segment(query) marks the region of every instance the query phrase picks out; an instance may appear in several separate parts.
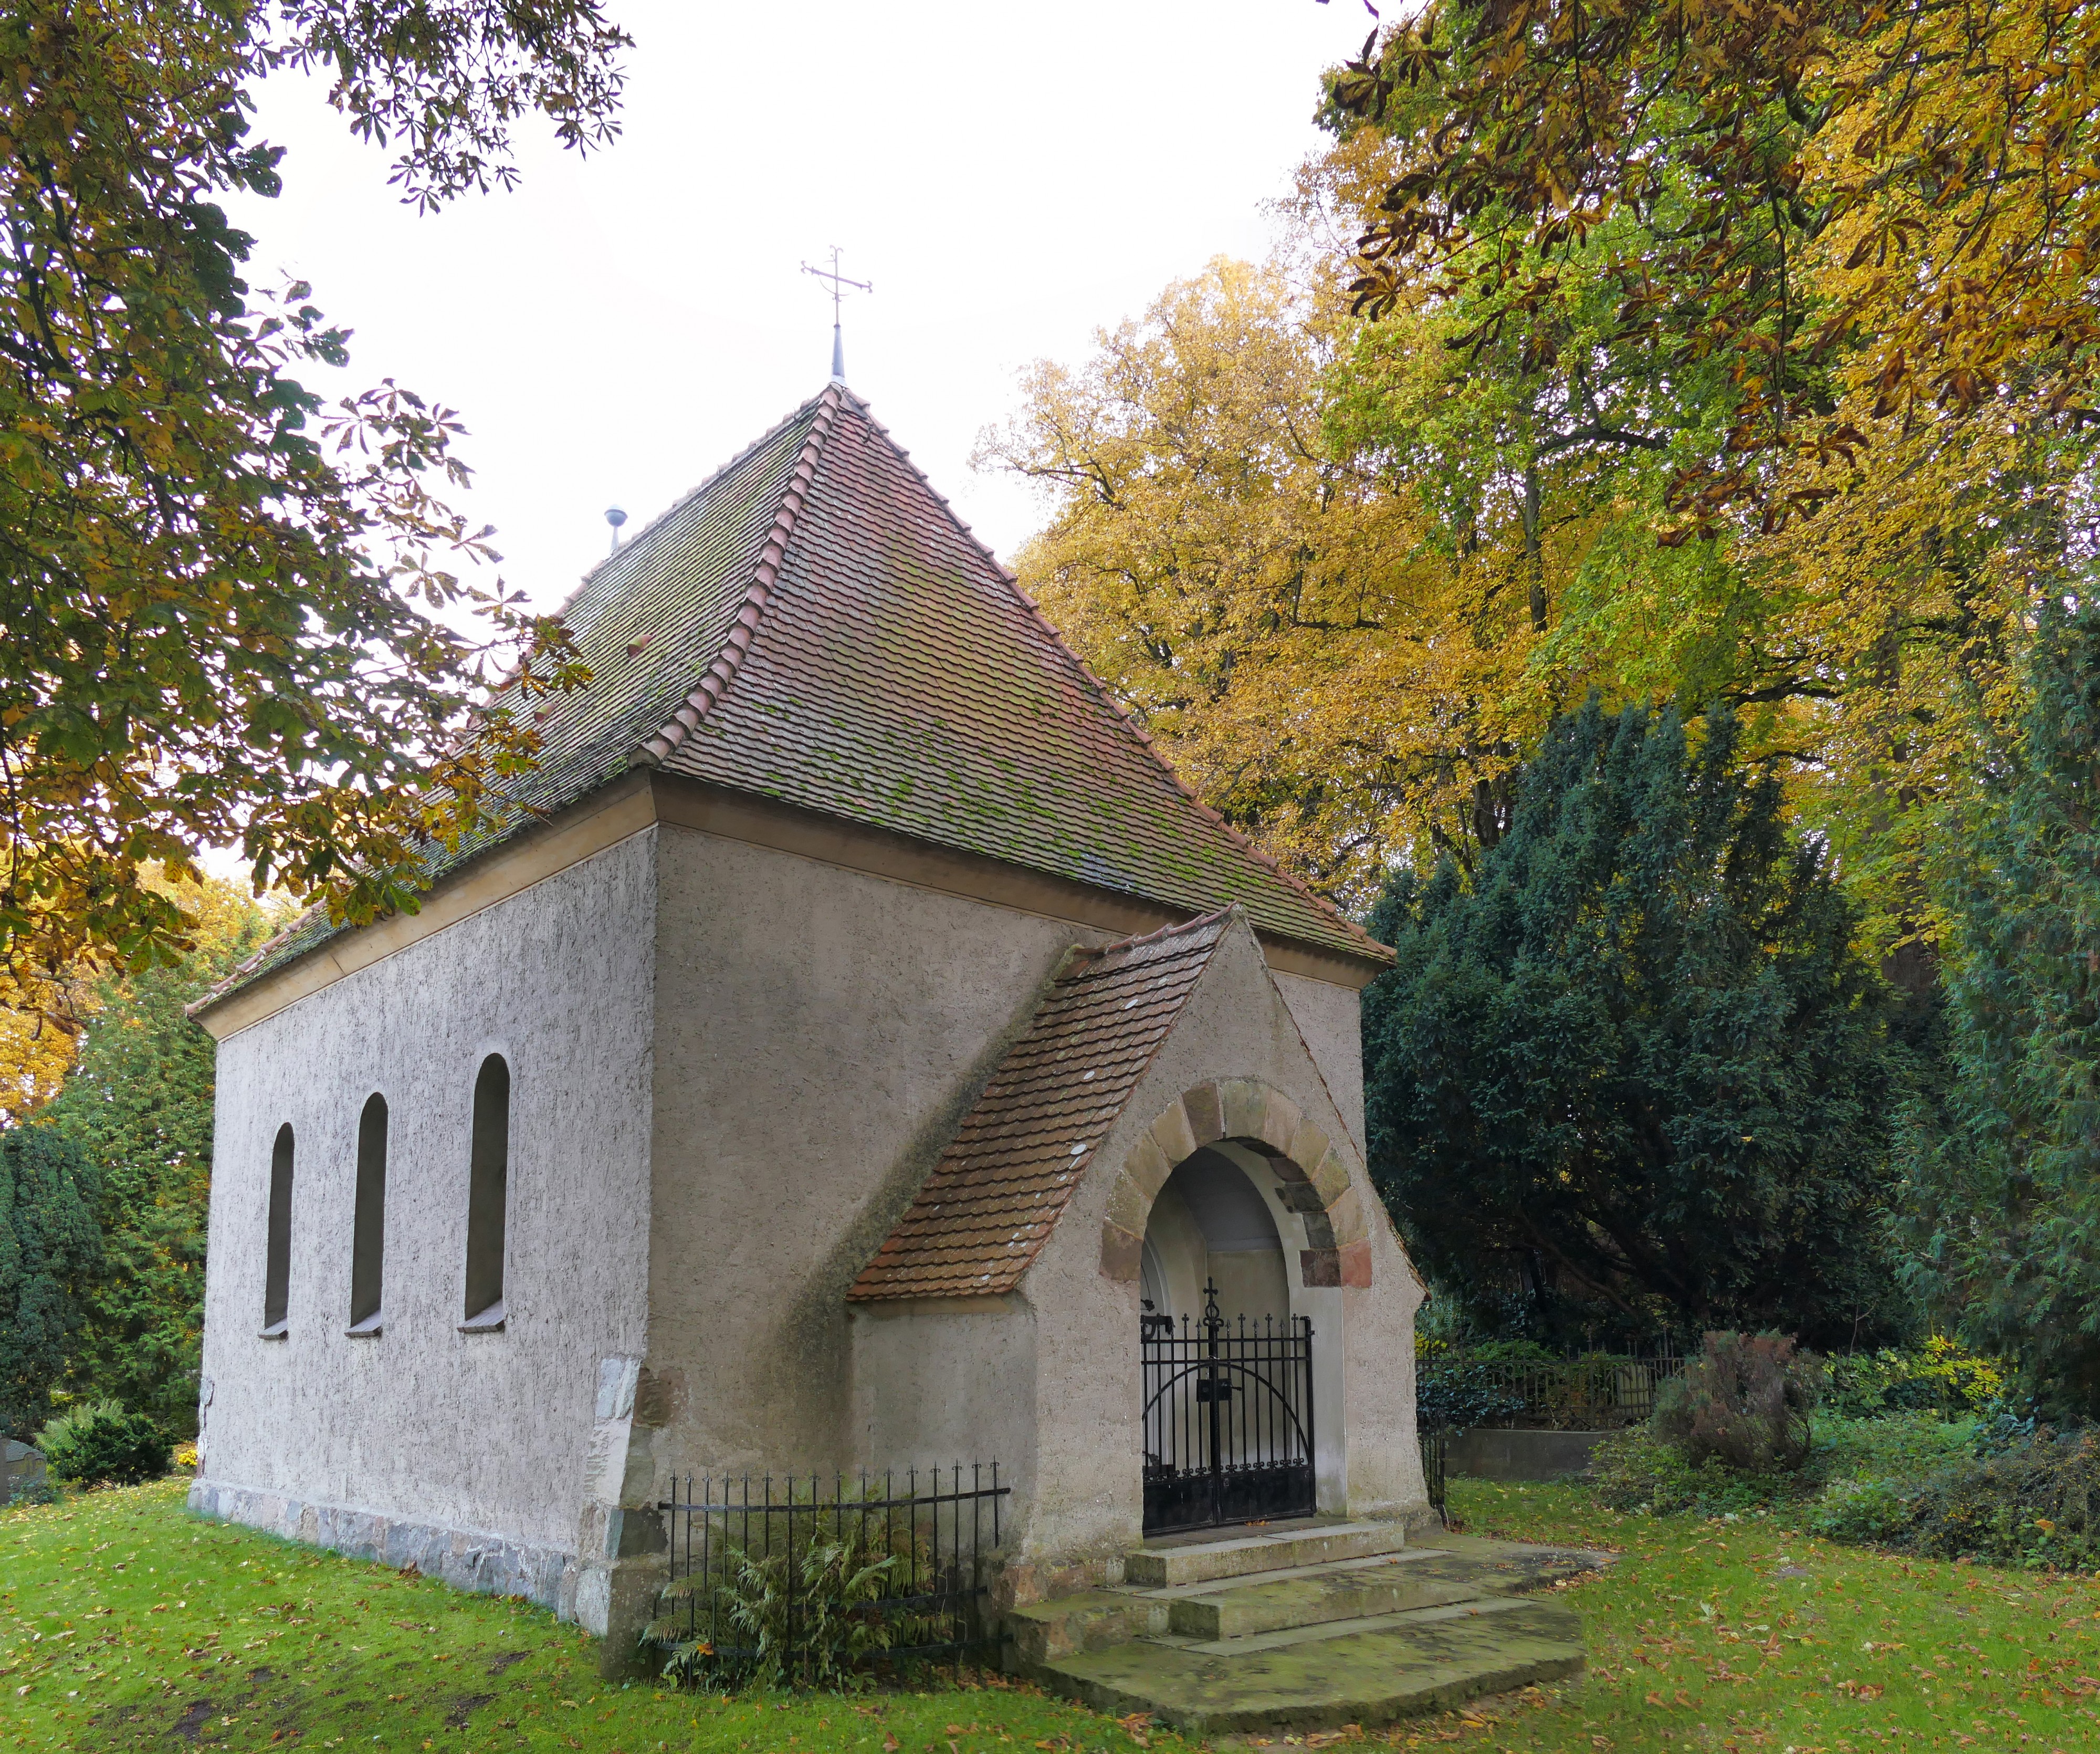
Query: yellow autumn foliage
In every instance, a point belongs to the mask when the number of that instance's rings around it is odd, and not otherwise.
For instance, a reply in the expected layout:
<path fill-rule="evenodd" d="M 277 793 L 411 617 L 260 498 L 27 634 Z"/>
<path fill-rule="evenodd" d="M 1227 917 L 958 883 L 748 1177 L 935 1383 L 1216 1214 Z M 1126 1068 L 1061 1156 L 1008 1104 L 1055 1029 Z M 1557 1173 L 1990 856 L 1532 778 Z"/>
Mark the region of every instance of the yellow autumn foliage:
<path fill-rule="evenodd" d="M 1455 550 L 1433 527 L 1433 509 L 1328 441 L 1320 386 L 1340 338 L 1325 305 L 1295 290 L 1282 268 L 1220 259 L 1163 292 L 1143 316 L 1098 334 L 1095 356 L 1077 369 L 1043 361 L 1027 375 L 1022 411 L 979 441 L 977 466 L 1012 470 L 1043 488 L 1051 519 L 1016 559 L 1024 585 L 1207 800 L 1334 893 L 1362 893 L 1396 846 L 1417 837 L 1462 843 L 1547 708 L 1526 668 L 1538 638 L 1511 553 L 1493 542 Z"/>
<path fill-rule="evenodd" d="M 90 964 L 76 964 L 53 974 L 24 965 L 14 974 L 0 963 L 0 1125 L 20 1125 L 59 1091 L 74 1062 L 80 1032 L 101 1005 L 105 984 L 116 973 Z M 143 873 L 146 886 L 172 904 L 187 920 L 193 954 L 207 959 L 247 933 L 257 905 L 245 887 L 201 873 L 194 878 L 171 878 L 161 866 L 151 865 Z M 265 904 L 284 912 L 282 904 Z"/>

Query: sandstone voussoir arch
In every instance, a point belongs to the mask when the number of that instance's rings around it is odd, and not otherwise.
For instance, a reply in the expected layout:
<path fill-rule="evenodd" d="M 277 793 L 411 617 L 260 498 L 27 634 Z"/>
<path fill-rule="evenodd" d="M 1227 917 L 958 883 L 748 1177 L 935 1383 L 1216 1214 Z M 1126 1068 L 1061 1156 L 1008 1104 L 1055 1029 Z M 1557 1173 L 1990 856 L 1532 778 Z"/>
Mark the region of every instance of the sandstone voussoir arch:
<path fill-rule="evenodd" d="M 1303 1219 L 1306 1245 L 1300 1253 L 1301 1283 L 1308 1287 L 1369 1288 L 1372 1279 L 1367 1222 L 1344 1150 L 1283 1093 L 1256 1079 L 1207 1081 L 1185 1092 L 1156 1117 L 1127 1155 L 1111 1190 L 1101 1241 L 1101 1271 L 1111 1280 L 1132 1283 L 1140 1278 L 1143 1239 L 1152 1205 L 1174 1168 L 1199 1149 L 1223 1140 L 1242 1144 L 1267 1157 L 1282 1183 L 1284 1202 Z"/>

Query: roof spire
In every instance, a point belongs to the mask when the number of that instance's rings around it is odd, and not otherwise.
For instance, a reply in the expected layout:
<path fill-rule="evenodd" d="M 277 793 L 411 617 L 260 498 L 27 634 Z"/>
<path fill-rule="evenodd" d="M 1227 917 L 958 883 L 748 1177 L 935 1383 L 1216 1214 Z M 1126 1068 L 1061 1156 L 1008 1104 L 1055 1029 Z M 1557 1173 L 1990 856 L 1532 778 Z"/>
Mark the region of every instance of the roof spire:
<path fill-rule="evenodd" d="M 801 272 L 831 282 L 834 304 L 834 335 L 831 373 L 832 382 L 843 385 L 845 381 L 841 317 L 841 304 L 845 289 L 849 288 L 871 294 L 873 285 L 846 278 L 839 272 L 841 252 L 836 245 L 831 246 L 831 267 L 827 269 L 802 263 Z"/>

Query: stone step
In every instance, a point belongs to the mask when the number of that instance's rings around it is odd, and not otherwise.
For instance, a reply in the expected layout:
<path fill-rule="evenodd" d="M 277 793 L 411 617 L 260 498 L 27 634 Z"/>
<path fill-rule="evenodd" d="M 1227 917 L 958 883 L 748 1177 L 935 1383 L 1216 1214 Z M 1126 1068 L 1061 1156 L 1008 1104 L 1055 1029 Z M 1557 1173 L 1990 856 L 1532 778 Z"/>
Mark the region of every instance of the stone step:
<path fill-rule="evenodd" d="M 1169 1631 L 1169 1602 L 1132 1592 L 1096 1590 L 1011 1609 L 1004 1618 L 1015 1656 L 1029 1669 L 1072 1655 L 1101 1650 L 1133 1639 L 1162 1634 Z"/>
<path fill-rule="evenodd" d="M 1390 1630 L 1397 1624 L 1423 1625 L 1449 1619 L 1511 1612 L 1525 1605 L 1514 1600 L 1490 1597 L 1471 1597 L 1451 1605 L 1279 1629 L 1220 1640 L 1203 1640 L 1169 1633 L 1158 1636 L 1157 1641 L 1176 1648 L 1211 1655 L 1233 1655 L 1280 1648 L 1294 1644 L 1330 1639 L 1356 1633 Z"/>
<path fill-rule="evenodd" d="M 1417 1610 L 1324 1629 L 1308 1629 L 1219 1643 L 1185 1644 L 1145 1637 L 1039 1665 L 1035 1672 L 1049 1690 L 1119 1716 L 1143 1711 L 1191 1735 L 1246 1732 L 1268 1727 L 1300 1730 L 1383 1724 L 1405 1716 L 1448 1708 L 1469 1699 L 1578 1673 L 1584 1665 L 1579 1617 L 1558 1603 L 1507 1600 Z"/>
<path fill-rule="evenodd" d="M 1124 1577 L 1130 1585 L 1154 1588 L 1208 1582 L 1263 1572 L 1397 1552 L 1405 1545 L 1405 1526 L 1397 1522 L 1355 1522 L 1290 1525 L 1273 1531 L 1215 1540 L 1154 1543 L 1127 1555 Z"/>
<path fill-rule="evenodd" d="M 1474 1584 L 1426 1575 L 1416 1566 L 1388 1563 L 1357 1563 L 1273 1580 L 1260 1575 L 1241 1584 L 1171 1600 L 1167 1628 L 1176 1634 L 1204 1640 L 1226 1639 L 1479 1600 L 1482 1592 Z"/>

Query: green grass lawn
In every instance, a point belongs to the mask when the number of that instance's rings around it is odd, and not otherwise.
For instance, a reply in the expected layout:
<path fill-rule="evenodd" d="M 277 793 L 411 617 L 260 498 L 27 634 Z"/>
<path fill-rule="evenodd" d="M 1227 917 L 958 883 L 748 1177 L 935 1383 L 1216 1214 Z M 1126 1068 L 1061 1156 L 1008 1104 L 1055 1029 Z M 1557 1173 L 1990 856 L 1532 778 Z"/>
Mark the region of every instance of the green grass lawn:
<path fill-rule="evenodd" d="M 720 1700 L 599 1681 L 591 1641 L 538 1611 L 188 1517 L 180 1480 L 0 1513 L 0 1747 L 42 1749 L 289 1749 L 671 1751 L 723 1754 L 992 1754 L 1004 1746 L 1074 1754 L 1182 1747 L 1175 1739 L 1002 1686 L 922 1694 Z M 2090 1754 L 2100 1747 L 2100 1583 L 1905 1561 L 1793 1536 L 1772 1522 L 1619 1518 L 1574 1487 L 1506 1487 L 1454 1482 L 1454 1505 L 1473 1532 L 1608 1545 L 1622 1555 L 1611 1571 L 1568 1589 L 1586 1615 L 1591 1668 L 1586 1681 L 1484 1703 L 1473 1712 L 1408 1722 L 1369 1740 L 1577 1754 L 1670 1748 L 1832 1754 L 1944 1747 Z M 1313 1747 L 1355 1739 L 1347 1732 L 1303 1739 Z"/>
<path fill-rule="evenodd" d="M 1600 1545 L 1621 1555 L 1609 1571 L 1568 1587 L 1567 1598 L 1584 1612 L 1589 1674 L 1579 1685 L 1491 1705 L 1486 1727 L 1470 1732 L 1484 1745 L 1519 1751 L 1770 1750 L 1777 1754 L 1862 1754 L 1875 1749 L 2027 1749 L 2033 1754 L 2094 1754 L 2100 1740 L 2100 1578 L 2047 1576 L 1903 1558 L 1822 1542 L 1788 1531 L 1776 1518 L 1716 1522 L 1689 1517 L 1634 1518 L 1606 1511 L 1580 1486 L 1508 1487 L 1454 1480 L 1451 1503 L 1471 1533 Z M 1404 1746 L 1452 1735 L 1449 1723 L 1399 1733 Z"/>

